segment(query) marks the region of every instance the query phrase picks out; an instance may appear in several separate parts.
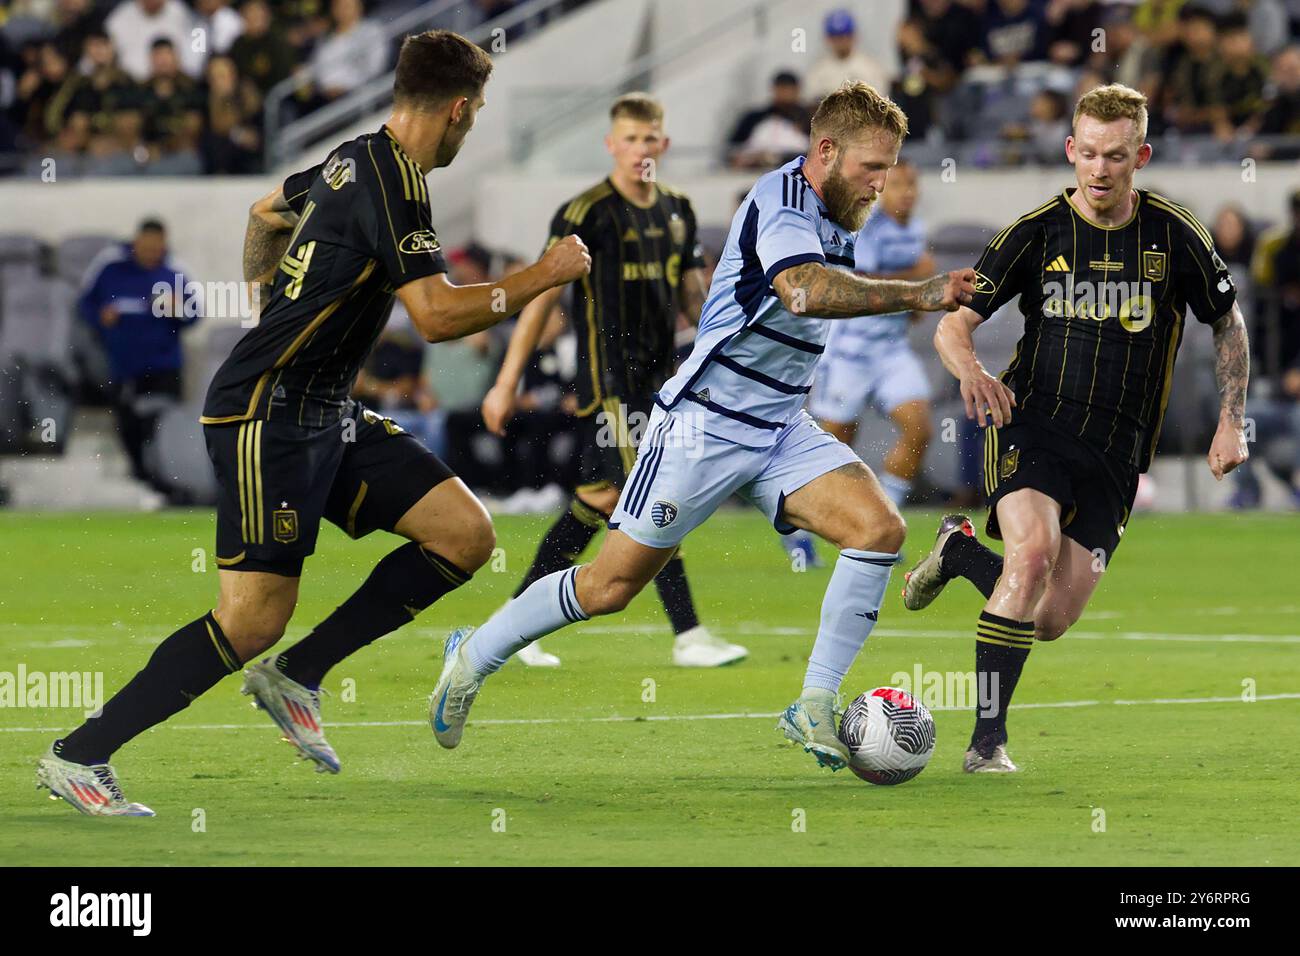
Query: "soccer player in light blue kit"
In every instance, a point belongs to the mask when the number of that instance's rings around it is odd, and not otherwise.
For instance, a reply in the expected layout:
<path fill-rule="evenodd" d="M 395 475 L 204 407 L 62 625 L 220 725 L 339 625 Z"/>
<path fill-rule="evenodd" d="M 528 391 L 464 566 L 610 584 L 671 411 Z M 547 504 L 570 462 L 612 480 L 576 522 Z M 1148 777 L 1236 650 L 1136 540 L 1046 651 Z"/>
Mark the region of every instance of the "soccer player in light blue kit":
<path fill-rule="evenodd" d="M 430 699 L 431 724 L 440 745 L 458 746 L 471 706 L 486 679 L 528 643 L 569 624 L 622 610 L 657 574 L 683 539 L 735 492 L 753 502 L 779 530 L 805 528 L 834 543 L 840 551 L 824 598 L 819 628 L 799 698 L 785 711 L 778 727 L 825 766 L 842 769 L 850 756 L 835 730 L 834 701 L 841 682 L 872 629 L 906 530 L 901 516 L 871 472 L 848 447 L 821 429 L 802 408 L 833 319 L 911 310 L 954 310 L 973 299 L 975 273 L 968 268 L 919 282 L 868 279 L 851 271 L 854 241 L 897 158 L 908 123 L 899 107 L 863 83 L 847 84 L 823 100 L 813 119 L 809 153 L 760 178 L 736 214 L 703 311 L 693 353 L 661 390 L 599 553 L 591 563 L 541 577 L 476 631 L 461 628 L 448 636 L 444 669 Z"/>
<path fill-rule="evenodd" d="M 819 366 L 808 408 L 821 426 L 845 444 L 853 445 L 860 415 L 867 404 L 893 421 L 900 434 L 883 460 L 880 481 L 892 501 L 901 508 L 920 469 L 931 436 L 929 384 L 923 366 L 908 343 L 908 328 L 916 313 L 902 312 L 886 316 L 869 316 L 832 323 L 823 360 Z M 921 279 L 934 273 L 934 259 L 926 250 L 924 225 L 912 214 L 918 195 L 918 176 L 915 167 L 903 160 L 891 173 L 888 190 L 855 241 L 855 270 L 878 278 Z"/>

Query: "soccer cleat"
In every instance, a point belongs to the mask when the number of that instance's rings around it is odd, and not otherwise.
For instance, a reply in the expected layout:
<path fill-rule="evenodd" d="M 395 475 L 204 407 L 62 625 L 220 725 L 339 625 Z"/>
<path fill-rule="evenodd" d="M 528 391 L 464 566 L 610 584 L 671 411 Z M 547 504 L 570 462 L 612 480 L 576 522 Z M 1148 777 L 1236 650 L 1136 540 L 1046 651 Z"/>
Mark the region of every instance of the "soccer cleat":
<path fill-rule="evenodd" d="M 468 713 L 486 678 L 475 673 L 464 651 L 464 644 L 472 632 L 473 628 L 458 628 L 450 634 L 444 645 L 444 667 L 430 699 L 430 722 L 438 743 L 445 748 L 452 749 L 460 743 Z"/>
<path fill-rule="evenodd" d="M 126 801 L 112 767 L 107 764 L 85 765 L 66 760 L 56 755 L 53 746 L 38 763 L 36 775 L 37 789 L 45 788 L 51 791 L 51 799 L 63 799 L 87 816 L 130 816 L 153 817 L 155 811 L 143 805 Z"/>
<path fill-rule="evenodd" d="M 339 773 L 340 760 L 323 735 L 320 710 L 320 690 L 314 691 L 284 675 L 275 664 L 276 656 L 271 656 L 250 666 L 245 672 L 245 681 L 240 693 L 253 696 L 255 707 L 266 712 L 281 730 L 284 738 L 294 745 L 303 757 L 314 762 L 318 772 Z"/>
<path fill-rule="evenodd" d="M 927 555 L 905 575 L 905 582 L 902 594 L 905 607 L 910 610 L 920 610 L 931 604 L 951 579 L 943 573 L 941 558 L 945 545 L 953 534 L 961 533 L 974 538 L 975 532 L 968 516 L 960 514 L 949 514 L 942 519 L 935 544 Z"/>
<path fill-rule="evenodd" d="M 557 656 L 545 651 L 538 642 L 533 642 L 522 648 L 515 656 L 519 660 L 528 667 L 558 668 L 562 660 Z"/>
<path fill-rule="evenodd" d="M 674 666 L 700 668 L 719 667 L 743 660 L 749 654 L 745 647 L 730 643 L 713 635 L 705 626 L 698 625 L 676 636 L 672 653 Z"/>
<path fill-rule="evenodd" d="M 788 707 L 778 722 L 777 729 L 782 731 L 786 738 L 800 745 L 817 760 L 818 765 L 836 771 L 849 765 L 850 751 L 837 735 L 835 715 L 835 694 L 828 690 L 811 688 L 805 689 L 801 697 Z"/>
<path fill-rule="evenodd" d="M 962 770 L 967 773 L 1015 773 L 1019 769 L 1008 756 L 1004 742 L 998 742 L 996 737 L 985 737 L 976 743 L 965 753 Z"/>

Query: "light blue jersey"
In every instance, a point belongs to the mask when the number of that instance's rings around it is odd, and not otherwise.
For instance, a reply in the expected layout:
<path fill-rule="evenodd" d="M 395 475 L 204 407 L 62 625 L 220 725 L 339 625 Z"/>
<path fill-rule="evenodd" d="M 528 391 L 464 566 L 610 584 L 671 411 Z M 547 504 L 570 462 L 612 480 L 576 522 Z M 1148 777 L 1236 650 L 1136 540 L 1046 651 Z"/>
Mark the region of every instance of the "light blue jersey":
<path fill-rule="evenodd" d="M 902 272 L 913 268 L 925 253 L 925 229 L 915 217 L 906 224 L 901 224 L 881 208 L 877 208 L 859 233 L 855 245 L 855 271 L 875 275 Z M 827 356 L 832 359 L 864 360 L 871 357 L 872 352 L 906 343 L 910 312 L 901 312 L 888 315 L 866 316 L 832 322 L 827 341 Z"/>
<path fill-rule="evenodd" d="M 658 403 L 666 409 L 690 408 L 705 432 L 750 447 L 770 447 L 802 409 L 833 320 L 790 314 L 770 285 L 777 274 L 800 263 L 817 262 L 847 267 L 854 265 L 854 234 L 832 221 L 824 204 L 801 173 L 803 156 L 759 178 L 735 215 L 703 309 L 693 352 L 659 392 Z"/>

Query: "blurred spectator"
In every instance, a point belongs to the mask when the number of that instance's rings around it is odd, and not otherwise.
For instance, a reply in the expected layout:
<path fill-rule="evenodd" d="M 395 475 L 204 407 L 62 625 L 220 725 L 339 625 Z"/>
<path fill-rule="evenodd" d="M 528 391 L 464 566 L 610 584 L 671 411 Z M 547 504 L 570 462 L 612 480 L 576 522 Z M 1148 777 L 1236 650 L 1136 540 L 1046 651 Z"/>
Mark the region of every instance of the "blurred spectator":
<path fill-rule="evenodd" d="M 1249 273 L 1254 255 L 1256 241 L 1253 228 L 1240 206 L 1228 205 L 1220 209 L 1215 219 L 1211 230 L 1216 249 L 1227 264 L 1235 276 L 1239 277 Z"/>
<path fill-rule="evenodd" d="M 1148 83 L 1144 82 L 1144 76 L 1154 71 L 1156 55 L 1151 46 L 1135 25 L 1132 11 L 1124 7 L 1114 6 L 1106 9 L 1102 21 L 1104 32 L 1104 48 L 1092 54 L 1087 60 L 1089 68 L 1100 72 L 1107 82 L 1120 83 L 1131 87 L 1154 92 Z"/>
<path fill-rule="evenodd" d="M 209 56 L 227 53 L 244 28 L 242 19 L 228 4 L 228 0 L 195 0 L 196 15 L 193 28 L 205 30 L 206 54 Z"/>
<path fill-rule="evenodd" d="M 1251 344 L 1256 356 L 1258 372 L 1266 376 L 1274 376 L 1300 362 L 1300 189 L 1290 199 L 1290 223 L 1266 232 L 1260 239 L 1253 262 L 1252 272 L 1261 308 L 1261 318 Z"/>
<path fill-rule="evenodd" d="M 173 262 L 167 251 L 165 226 L 157 220 L 142 221 L 132 242 L 110 248 L 90 263 L 78 302 L 80 317 L 97 332 L 109 359 L 120 436 L 131 462 L 133 477 L 148 484 L 175 503 L 185 503 L 183 494 L 147 468 L 143 452 L 163 411 L 181 398 L 183 362 L 180 331 L 197 323 L 202 303 L 178 301 L 172 291 L 194 278 Z M 169 290 L 163 294 L 155 294 L 159 287 Z"/>
<path fill-rule="evenodd" d="M 1235 508 L 1255 508 L 1260 504 L 1261 490 L 1258 474 L 1260 468 L 1267 468 L 1289 487 L 1294 504 L 1300 508 L 1300 190 L 1290 200 L 1291 223 L 1262 235 L 1256 248 L 1252 272 L 1259 304 L 1251 340 L 1254 363 L 1250 394 L 1245 415 L 1254 432 L 1250 460 L 1234 472 L 1235 489 L 1229 504 Z M 1234 257 L 1220 245 L 1221 254 L 1231 263 Z"/>
<path fill-rule="evenodd" d="M 952 0 L 920 0 L 914 4 L 911 16 L 922 32 L 926 44 L 921 54 L 935 57 L 952 71 L 951 81 L 939 87 L 945 93 L 970 62 L 981 40 L 982 26 L 980 17 L 966 5 Z"/>
<path fill-rule="evenodd" d="M 1254 44 L 1244 15 L 1234 15 L 1221 21 L 1219 40 L 1219 56 L 1212 71 L 1210 81 L 1214 99 L 1212 114 L 1215 137 L 1225 142 L 1254 135 L 1261 124 L 1265 104 L 1264 91 L 1269 74 L 1266 60 L 1255 52 Z"/>
<path fill-rule="evenodd" d="M 103 13 L 92 0 L 58 0 L 55 12 L 54 23 L 57 28 L 54 40 L 70 63 L 76 66 L 83 53 L 85 40 L 93 33 L 102 32 L 105 17 Z"/>
<path fill-rule="evenodd" d="M 120 66 L 139 83 L 147 82 L 152 72 L 152 51 L 154 42 L 160 38 L 169 39 L 180 58 L 181 70 L 196 76 L 204 54 L 193 49 L 192 35 L 193 19 L 191 11 L 179 0 L 123 0 L 106 18 L 105 26 L 117 52 Z"/>
<path fill-rule="evenodd" d="M 261 98 L 251 81 L 241 78 L 232 57 L 219 55 L 210 58 L 207 65 L 205 90 L 206 114 L 201 146 L 204 172 L 210 174 L 247 174 L 259 171 L 261 138 L 259 122 Z"/>
<path fill-rule="evenodd" d="M 1005 153 L 1005 160 L 1010 163 L 1027 162 L 1038 164 L 1053 164 L 1063 160 L 1065 139 L 1070 134 L 1072 116 L 1069 103 L 1063 94 L 1050 90 L 1042 90 L 1034 96 L 1031 102 L 1029 121 L 1024 124 L 1008 124 L 1003 130 L 1003 137 L 1012 144 Z"/>
<path fill-rule="evenodd" d="M 75 132 L 80 150 L 93 159 L 103 161 L 114 157 L 130 158 L 141 141 L 140 92 L 128 75 L 117 65 L 115 52 L 108 36 L 102 30 L 89 33 L 84 45 L 83 69 L 89 70 L 79 77 L 69 105 L 67 122 Z"/>
<path fill-rule="evenodd" d="M 1258 133 L 1265 136 L 1277 136 L 1281 135 L 1300 136 L 1300 46 L 1292 45 L 1281 50 L 1274 58 L 1271 82 L 1267 91 L 1266 108 L 1260 122 Z M 1300 149 L 1294 146 L 1284 148 L 1270 143 L 1256 143 L 1251 147 L 1250 154 L 1259 159 L 1294 159 L 1300 156 Z"/>
<path fill-rule="evenodd" d="M 70 73 L 68 61 L 55 42 L 47 41 L 26 47 L 23 52 L 24 68 L 16 84 L 15 97 L 11 112 L 14 125 L 30 147 L 41 148 L 55 143 L 61 131 L 61 103 L 65 102 L 76 80 Z"/>
<path fill-rule="evenodd" d="M 329 102 L 383 73 L 389 64 L 389 47 L 381 27 L 375 22 L 364 19 L 361 0 L 331 0 L 333 28 L 318 44 L 311 57 L 311 71 L 317 99 Z"/>
<path fill-rule="evenodd" d="M 1096 38 L 1094 33 L 1102 26 L 1102 6 L 1095 0 L 1049 0 L 1045 13 L 1045 19 L 1049 30 L 1048 57 L 1052 62 L 1067 66 L 1079 66 L 1090 56 Z"/>
<path fill-rule="evenodd" d="M 203 126 L 203 100 L 197 85 L 181 72 L 177 53 L 170 40 L 160 38 L 154 41 L 151 52 L 152 71 L 143 91 L 144 133 L 145 143 L 156 172 L 173 175 L 193 175 L 202 171 L 198 148 Z"/>
<path fill-rule="evenodd" d="M 356 381 L 353 394 L 371 408 L 390 418 L 441 457 L 446 455 L 445 413 L 439 409 L 437 398 L 424 371 L 424 361 L 427 344 L 418 334 L 401 304 L 397 303 Z"/>
<path fill-rule="evenodd" d="M 798 78 L 791 72 L 781 72 L 772 77 L 771 98 L 767 105 L 747 112 L 739 120 L 728 141 L 728 164 L 735 169 L 770 169 L 803 153 L 808 147 L 811 113 L 803 103 Z"/>
<path fill-rule="evenodd" d="M 1163 116 L 1167 124 L 1185 134 L 1201 134 L 1210 132 L 1215 113 L 1216 94 L 1213 86 L 1217 69 L 1217 30 L 1214 17 L 1202 7 L 1185 6 L 1180 16 L 1182 53 L 1169 75 L 1164 94 Z"/>
<path fill-rule="evenodd" d="M 1048 28 L 1043 0 L 992 0 L 985 16 L 981 54 L 987 61 L 1007 67 L 1015 67 L 1021 63 L 1046 59 L 1047 54 Z"/>
<path fill-rule="evenodd" d="M 241 7 L 242 33 L 232 44 L 229 52 L 237 67 L 240 75 L 253 83 L 263 97 L 273 86 L 291 75 L 295 61 L 293 49 L 279 28 L 273 26 L 271 12 L 265 0 L 246 0 Z"/>
<path fill-rule="evenodd" d="M 828 14 L 824 22 L 825 38 L 828 52 L 814 64 L 805 77 L 806 92 L 812 103 L 816 103 L 848 81 L 863 81 L 882 94 L 889 89 L 889 77 L 882 66 L 862 51 L 855 49 L 856 38 L 854 18 L 847 10 L 836 10 Z"/>
<path fill-rule="evenodd" d="M 922 22 L 917 18 L 909 18 L 899 25 L 898 42 L 901 72 L 890 88 L 891 98 L 905 111 L 909 121 L 909 138 L 925 139 L 937 116 L 939 96 L 956 82 L 957 73 L 943 58 L 938 48 L 927 38 Z"/>

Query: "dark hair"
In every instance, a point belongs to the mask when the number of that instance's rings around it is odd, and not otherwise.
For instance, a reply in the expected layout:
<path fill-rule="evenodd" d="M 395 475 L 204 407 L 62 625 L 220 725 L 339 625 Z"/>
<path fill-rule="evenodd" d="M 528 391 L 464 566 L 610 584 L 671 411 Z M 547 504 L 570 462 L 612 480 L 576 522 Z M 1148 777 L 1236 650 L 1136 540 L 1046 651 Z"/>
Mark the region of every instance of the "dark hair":
<path fill-rule="evenodd" d="M 462 36 L 448 30 L 433 30 L 409 36 L 404 40 L 398 58 L 394 86 L 394 99 L 417 108 L 437 106 L 450 99 L 460 96 L 472 97 L 481 90 L 492 72 L 493 64 L 487 53 Z"/>
<path fill-rule="evenodd" d="M 175 46 L 171 40 L 165 37 L 158 37 L 151 42 L 150 47 L 151 51 L 164 47 L 174 50 Z"/>
<path fill-rule="evenodd" d="M 137 227 L 137 234 L 148 232 L 153 232 L 165 234 L 166 228 L 162 221 L 156 218 L 151 217 L 142 220 Z"/>
<path fill-rule="evenodd" d="M 794 73 L 790 71 L 782 71 L 775 74 L 771 81 L 771 85 L 799 86 L 800 82 L 799 77 Z"/>

